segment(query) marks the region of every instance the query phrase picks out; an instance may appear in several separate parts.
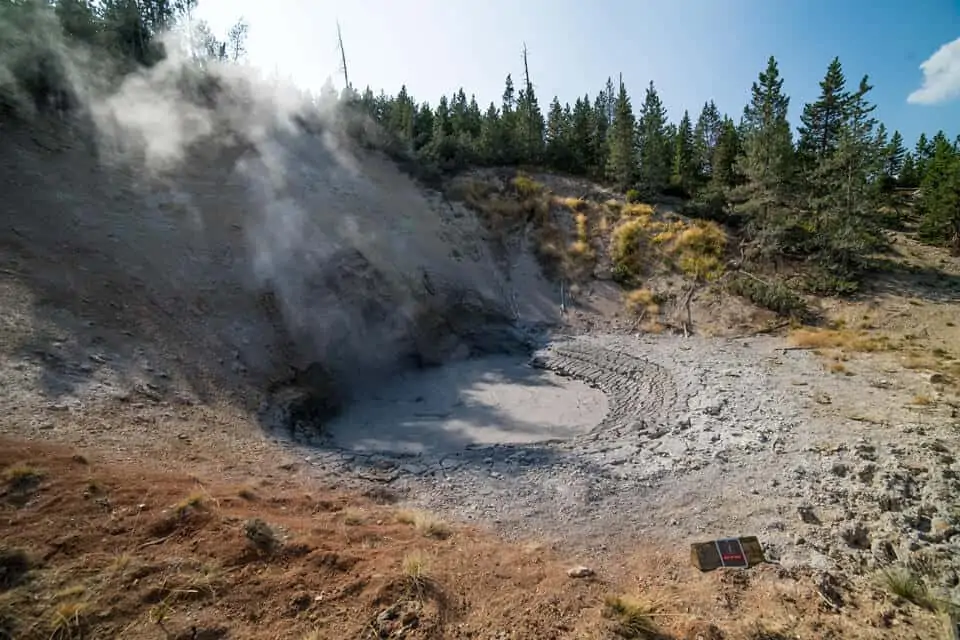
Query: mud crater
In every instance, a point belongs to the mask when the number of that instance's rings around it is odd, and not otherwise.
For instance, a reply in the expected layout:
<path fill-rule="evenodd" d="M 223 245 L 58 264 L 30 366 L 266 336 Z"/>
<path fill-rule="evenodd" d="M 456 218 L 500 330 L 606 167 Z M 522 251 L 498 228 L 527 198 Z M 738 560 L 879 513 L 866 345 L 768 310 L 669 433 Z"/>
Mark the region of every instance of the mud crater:
<path fill-rule="evenodd" d="M 544 327 L 522 325 L 494 304 L 467 294 L 439 296 L 422 307 L 387 366 L 342 375 L 350 364 L 338 356 L 327 363 L 314 362 L 268 390 L 268 398 L 261 409 L 261 422 L 274 434 L 304 444 L 358 453 L 379 453 L 402 456 L 443 455 L 459 451 L 501 445 L 529 445 L 573 439 L 598 427 L 608 413 L 607 396 L 600 387 L 548 368 L 534 354 L 548 343 Z"/>

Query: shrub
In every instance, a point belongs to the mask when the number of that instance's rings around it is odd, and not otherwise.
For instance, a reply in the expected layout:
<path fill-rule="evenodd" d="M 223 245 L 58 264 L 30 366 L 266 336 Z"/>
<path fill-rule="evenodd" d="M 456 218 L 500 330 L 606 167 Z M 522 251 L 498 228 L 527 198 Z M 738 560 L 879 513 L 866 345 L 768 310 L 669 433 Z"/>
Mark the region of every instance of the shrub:
<path fill-rule="evenodd" d="M 531 198 L 542 194 L 545 189 L 543 185 L 535 181 L 525 174 L 519 174 L 512 179 L 511 184 L 519 195 L 524 198 Z"/>
<path fill-rule="evenodd" d="M 741 274 L 736 274 L 726 282 L 727 290 L 735 295 L 742 296 L 758 306 L 771 310 L 780 315 L 800 319 L 805 319 L 810 315 L 806 302 L 782 281 L 764 281 Z"/>
<path fill-rule="evenodd" d="M 638 203 L 641 199 L 641 193 L 636 189 L 629 189 L 625 195 L 625 199 L 627 203 Z"/>
<path fill-rule="evenodd" d="M 611 255 L 613 263 L 613 272 L 615 279 L 622 283 L 629 283 L 641 277 L 645 270 L 645 263 L 644 259 L 649 253 L 649 238 L 644 219 L 633 218 L 628 220 L 616 227 L 613 233 L 611 249 Z"/>
<path fill-rule="evenodd" d="M 723 255 L 726 249 L 727 238 L 723 229 L 713 222 L 700 222 L 681 231 L 676 239 L 672 249 L 678 256 L 678 263 L 680 268 L 686 275 L 702 280 L 714 280 L 723 272 Z"/>
<path fill-rule="evenodd" d="M 625 294 L 625 304 L 628 310 L 638 315 L 645 314 L 656 315 L 660 311 L 658 296 L 648 289 L 636 289 Z"/>

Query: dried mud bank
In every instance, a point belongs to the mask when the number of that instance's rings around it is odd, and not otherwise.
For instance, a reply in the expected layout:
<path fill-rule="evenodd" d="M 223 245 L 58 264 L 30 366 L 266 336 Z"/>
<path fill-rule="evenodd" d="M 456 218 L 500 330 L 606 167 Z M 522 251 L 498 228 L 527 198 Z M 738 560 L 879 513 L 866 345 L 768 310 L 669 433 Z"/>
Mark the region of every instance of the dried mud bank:
<path fill-rule="evenodd" d="M 285 444 L 299 451 L 318 473 L 345 476 L 363 485 L 380 484 L 407 501 L 460 520 L 494 524 L 509 537 L 543 537 L 596 553 L 654 535 L 680 544 L 704 537 L 759 534 L 772 561 L 865 573 L 897 562 L 923 566 L 956 596 L 960 554 L 957 445 L 959 432 L 947 423 L 921 425 L 891 384 L 871 384 L 870 376 L 829 376 L 811 352 L 786 349 L 779 339 L 720 340 L 671 337 L 607 336 L 559 338 L 534 354 L 528 368 L 583 382 L 605 393 L 607 410 L 587 432 L 545 442 L 461 442 L 462 448 L 426 446 L 418 451 L 356 447 L 356 440 Z M 388 442 L 398 426 L 382 405 L 381 439 Z M 883 426 L 855 417 L 882 406 L 888 407 Z M 527 402 L 524 421 L 543 424 L 535 402 Z M 437 417 L 434 441 L 450 426 Z M 466 421 L 470 416 L 453 412 L 448 419 Z M 362 430 L 371 434 L 378 426 L 367 421 Z"/>

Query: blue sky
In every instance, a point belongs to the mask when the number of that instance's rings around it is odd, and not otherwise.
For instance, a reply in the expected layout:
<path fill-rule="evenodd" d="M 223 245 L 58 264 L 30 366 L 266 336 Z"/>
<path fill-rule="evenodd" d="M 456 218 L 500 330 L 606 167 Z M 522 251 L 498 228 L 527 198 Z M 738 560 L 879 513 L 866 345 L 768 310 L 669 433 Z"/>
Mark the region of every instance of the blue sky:
<path fill-rule="evenodd" d="M 483 3 L 457 0 L 200 0 L 198 12 L 221 36 L 240 15 L 250 24 L 249 49 L 251 63 L 289 76 L 304 87 L 317 90 L 328 77 L 342 87 L 336 37 L 336 19 L 341 23 L 352 84 L 395 93 L 403 83 L 418 100 L 435 103 L 442 93 L 450 94 L 461 86 L 485 106 L 492 100 L 499 104 L 506 74 L 522 77 L 521 49 L 526 42 L 531 75 L 544 110 L 555 94 L 565 103 L 588 91 L 593 97 L 609 77 L 621 73 L 637 108 L 646 85 L 653 80 L 674 121 L 688 108 L 695 119 L 704 101 L 713 98 L 721 110 L 738 118 L 749 96 L 749 87 L 772 53 L 778 60 L 792 104 L 792 122 L 796 127 L 801 103 L 816 97 L 819 82 L 832 56 L 839 56 L 852 86 L 867 72 L 871 77 L 878 116 L 892 129 L 900 129 L 911 146 L 921 131 L 946 130 L 951 137 L 960 133 L 960 0 L 597 0 L 487 0 Z"/>

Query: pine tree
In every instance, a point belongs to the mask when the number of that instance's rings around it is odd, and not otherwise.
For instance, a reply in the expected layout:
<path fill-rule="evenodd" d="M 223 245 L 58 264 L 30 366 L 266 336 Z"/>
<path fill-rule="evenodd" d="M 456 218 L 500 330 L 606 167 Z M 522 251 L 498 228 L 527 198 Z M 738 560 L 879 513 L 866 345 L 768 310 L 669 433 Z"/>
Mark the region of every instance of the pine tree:
<path fill-rule="evenodd" d="M 720 131 L 712 157 L 711 186 L 715 191 L 722 192 L 740 185 L 742 181 L 738 168 L 738 160 L 742 153 L 742 148 L 738 128 L 730 117 L 724 117 L 720 127 Z"/>
<path fill-rule="evenodd" d="M 917 208 L 921 218 L 919 232 L 920 238 L 931 243 L 948 245 L 955 254 L 960 254 L 960 155 L 944 134 L 939 131 L 930 144 L 930 154 L 920 188 L 920 197 Z"/>
<path fill-rule="evenodd" d="M 589 96 L 587 95 L 575 102 L 571 118 L 571 139 L 570 143 L 572 156 L 573 171 L 582 175 L 590 175 L 591 171 L 599 162 L 598 154 L 593 145 L 593 133 L 594 121 Z"/>
<path fill-rule="evenodd" d="M 570 168 L 570 155 L 568 147 L 569 131 L 569 123 L 558 98 L 554 97 L 548 113 L 546 129 L 546 161 L 549 167 L 567 172 Z"/>
<path fill-rule="evenodd" d="M 713 100 L 711 100 L 704 104 L 694 129 L 694 136 L 696 149 L 697 177 L 699 181 L 709 181 L 713 174 L 713 155 L 718 144 L 724 122 Z"/>
<path fill-rule="evenodd" d="M 424 102 L 418 108 L 414 118 L 414 148 L 418 151 L 427 147 L 430 143 L 432 139 L 434 126 L 434 112 L 429 103 Z"/>
<path fill-rule="evenodd" d="M 485 164 L 497 164 L 500 160 L 500 140 L 501 136 L 500 115 L 498 110 L 494 103 L 491 102 L 482 120 L 477 143 L 478 154 Z"/>
<path fill-rule="evenodd" d="M 867 96 L 872 88 L 865 76 L 847 102 L 837 147 L 832 155 L 823 161 L 823 168 L 820 174 L 826 194 L 820 202 L 815 221 L 817 231 L 816 248 L 821 256 L 820 265 L 843 280 L 855 278 L 863 265 L 863 255 L 881 247 L 884 240 L 877 213 L 879 206 L 878 194 L 870 182 L 880 174 L 886 142 L 879 146 L 876 134 L 877 120 L 872 116 L 875 106 L 868 101 Z"/>
<path fill-rule="evenodd" d="M 898 177 L 897 183 L 899 187 L 906 188 L 916 188 L 920 186 L 921 178 L 919 170 L 916 163 L 915 157 L 913 153 L 907 152 L 904 157 L 903 165 Z"/>
<path fill-rule="evenodd" d="M 389 114 L 387 128 L 404 144 L 412 147 L 413 143 L 414 129 L 415 103 L 408 93 L 404 84 L 400 91 L 390 104 L 388 110 Z"/>
<path fill-rule="evenodd" d="M 834 58 L 829 65 L 825 77 L 820 83 L 821 93 L 816 101 L 805 105 L 801 117 L 801 124 L 798 128 L 799 137 L 797 147 L 800 160 L 809 168 L 831 155 L 836 149 L 838 145 L 847 110 L 847 103 L 851 98 L 845 87 L 846 81 L 839 58 Z"/>
<path fill-rule="evenodd" d="M 898 130 L 895 130 L 892 136 L 885 152 L 884 173 L 888 180 L 894 182 L 899 179 L 903 170 L 906 154 L 902 136 Z"/>
<path fill-rule="evenodd" d="M 641 108 L 637 129 L 637 145 L 639 152 L 639 178 L 644 187 L 654 191 L 662 191 L 669 183 L 671 160 L 667 137 L 667 113 L 651 80 L 647 88 L 644 102 Z"/>
<path fill-rule="evenodd" d="M 605 175 L 609 151 L 608 137 L 611 121 L 608 117 L 608 102 L 605 92 L 601 92 L 594 101 L 592 118 L 593 122 L 592 130 L 591 153 L 594 162 L 591 166 L 592 176 L 600 178 Z"/>
<path fill-rule="evenodd" d="M 757 257 L 779 255 L 793 248 L 790 237 L 796 221 L 791 216 L 792 195 L 790 189 L 794 174 L 794 153 L 790 127 L 787 117 L 789 99 L 783 92 L 783 82 L 775 58 L 771 56 L 764 71 L 760 73 L 751 90 L 751 102 L 745 107 L 741 123 L 743 151 L 739 167 L 744 177 L 744 183 L 737 195 L 736 211 L 745 216 L 753 242 L 752 251 Z"/>
<path fill-rule="evenodd" d="M 919 175 L 922 178 L 926 171 L 926 164 L 931 158 L 933 152 L 933 148 L 925 133 L 921 133 L 915 146 L 914 153 L 914 159 L 916 168 Z"/>
<path fill-rule="evenodd" d="M 696 147 L 692 125 L 688 112 L 684 111 L 681 121 L 677 128 L 674 144 L 674 155 L 671 180 L 671 185 L 688 194 L 692 192 L 697 176 L 697 168 Z"/>
<path fill-rule="evenodd" d="M 608 134 L 609 154 L 607 158 L 606 171 L 607 177 L 621 189 L 626 189 L 634 184 L 637 174 L 636 160 L 635 133 L 636 122 L 629 96 L 621 78 L 619 93 L 616 101 L 613 120 Z"/>
<path fill-rule="evenodd" d="M 505 164 L 513 164 L 518 160 L 520 151 L 518 141 L 516 109 L 517 105 L 516 94 L 512 76 L 508 74 L 505 81 L 505 87 L 502 100 L 499 131 L 500 135 L 500 146 L 499 161 Z"/>

